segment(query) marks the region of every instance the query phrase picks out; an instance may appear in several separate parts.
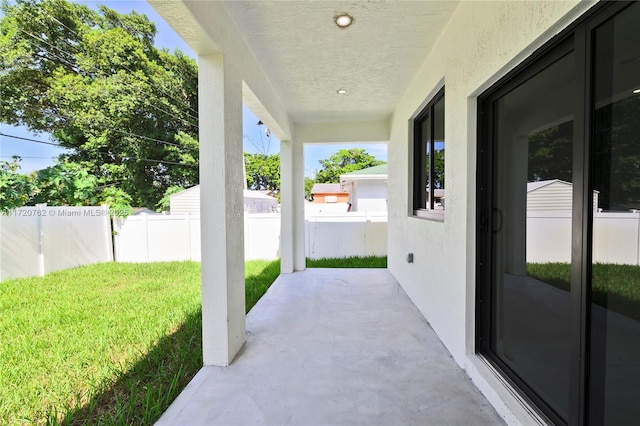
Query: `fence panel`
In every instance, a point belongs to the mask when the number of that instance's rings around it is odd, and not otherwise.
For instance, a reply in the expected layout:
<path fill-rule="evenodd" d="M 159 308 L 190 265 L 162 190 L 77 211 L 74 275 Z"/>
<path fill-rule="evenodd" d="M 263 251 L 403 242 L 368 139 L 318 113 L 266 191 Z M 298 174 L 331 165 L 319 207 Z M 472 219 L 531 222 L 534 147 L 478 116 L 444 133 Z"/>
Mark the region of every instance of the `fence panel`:
<path fill-rule="evenodd" d="M 119 219 L 115 222 L 116 234 L 114 239 L 115 243 L 116 260 L 123 262 L 147 262 L 181 260 L 200 261 L 200 216 L 187 214 L 181 215 L 147 215 L 143 214 L 138 216 L 131 216 L 125 219 Z"/>
<path fill-rule="evenodd" d="M 23 209 L 11 211 L 8 215 L 0 215 L 0 280 L 11 278 L 26 277 L 36 275 L 42 275 L 44 272 L 44 265 L 41 261 L 40 256 L 40 231 L 39 226 L 40 218 L 36 216 L 20 216 L 26 211 Z"/>
<path fill-rule="evenodd" d="M 308 217 L 305 224 L 306 250 L 306 256 L 312 259 L 358 256 L 385 256 L 387 252 L 387 216 L 370 216 L 364 213 L 350 213 L 348 214 L 336 214 Z"/>
<path fill-rule="evenodd" d="M 640 212 L 598 212 L 594 214 L 593 235 L 593 262 L 640 265 Z M 558 262 L 569 263 L 571 259 L 571 220 L 571 212 L 565 211 L 537 212 L 528 213 L 527 220 L 527 261 L 540 263 L 551 262 Z"/>
<path fill-rule="evenodd" d="M 113 261 L 113 255 L 109 210 L 105 207 L 59 207 L 37 206 L 12 210 L 7 216 L 0 216 L 1 238 L 0 279 L 14 278 L 40 275 L 59 270 L 100 262 Z"/>
<path fill-rule="evenodd" d="M 141 215 L 119 220 L 115 223 L 116 235 L 114 243 L 117 261 L 128 262 L 148 262 L 171 260 L 200 260 L 200 220 L 198 215 L 167 215 L 149 216 Z M 305 229 L 307 236 L 306 255 L 313 258 L 377 255 L 386 255 L 387 237 L 386 215 L 376 216 L 368 216 L 362 213 L 339 214 L 308 218 Z M 267 213 L 265 214 L 245 214 L 244 244 L 246 260 L 262 259 L 267 260 L 280 258 L 280 213 Z"/>
<path fill-rule="evenodd" d="M 263 214 L 245 214 L 244 219 L 244 240 L 245 260 L 274 260 L 280 258 L 280 234 L 281 226 L 279 213 L 267 213 Z"/>

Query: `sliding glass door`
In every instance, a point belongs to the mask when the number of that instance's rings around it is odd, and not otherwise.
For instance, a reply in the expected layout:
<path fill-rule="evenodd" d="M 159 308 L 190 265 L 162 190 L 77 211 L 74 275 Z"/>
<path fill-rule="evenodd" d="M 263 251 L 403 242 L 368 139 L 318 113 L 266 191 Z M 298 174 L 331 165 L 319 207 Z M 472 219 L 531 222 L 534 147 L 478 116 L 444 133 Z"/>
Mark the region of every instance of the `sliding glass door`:
<path fill-rule="evenodd" d="M 593 250 L 590 287 L 591 292 L 590 363 L 589 367 L 590 387 L 589 397 L 590 417 L 593 424 L 628 425 L 640 425 L 640 268 L 639 263 L 640 223 L 640 116 L 640 4 L 636 3 L 597 27 L 594 32 L 593 48 L 593 137 L 592 178 L 594 193 L 598 208 L 594 213 L 592 225 Z"/>
<path fill-rule="evenodd" d="M 560 36 L 525 65 L 480 97 L 480 141 L 478 160 L 478 349 L 549 421 L 559 424 L 625 425 L 640 424 L 640 24 L 640 3 L 626 4 L 605 5 Z"/>

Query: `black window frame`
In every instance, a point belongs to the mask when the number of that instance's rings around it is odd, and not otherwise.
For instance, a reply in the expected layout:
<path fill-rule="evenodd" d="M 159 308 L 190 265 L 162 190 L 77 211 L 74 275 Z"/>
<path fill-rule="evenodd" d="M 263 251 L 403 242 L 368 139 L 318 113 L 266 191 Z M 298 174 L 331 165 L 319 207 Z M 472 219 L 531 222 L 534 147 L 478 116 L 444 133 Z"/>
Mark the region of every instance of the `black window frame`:
<path fill-rule="evenodd" d="M 426 166 L 426 149 L 428 144 L 430 153 L 435 153 L 436 135 L 435 127 L 436 123 L 435 116 L 435 107 L 442 100 L 445 106 L 445 88 L 443 85 L 429 102 L 413 120 L 413 164 L 412 183 L 413 181 L 412 206 L 411 211 L 414 216 L 442 220 L 444 217 L 444 203 L 442 210 L 435 209 L 435 196 L 427 197 L 426 184 L 434 181 L 434 171 L 435 155 L 430 155 L 429 160 L 429 174 L 427 177 Z M 431 119 L 430 134 L 430 140 L 425 144 L 423 140 L 423 124 L 427 119 Z M 446 137 L 443 137 L 443 142 L 446 146 Z M 446 114 L 441 121 L 445 122 L 446 118 Z"/>

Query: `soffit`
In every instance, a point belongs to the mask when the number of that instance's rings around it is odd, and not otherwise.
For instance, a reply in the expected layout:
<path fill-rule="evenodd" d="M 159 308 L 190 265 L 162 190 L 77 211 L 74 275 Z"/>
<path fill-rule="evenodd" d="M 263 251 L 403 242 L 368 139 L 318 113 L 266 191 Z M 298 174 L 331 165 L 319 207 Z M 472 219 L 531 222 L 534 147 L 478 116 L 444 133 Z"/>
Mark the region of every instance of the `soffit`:
<path fill-rule="evenodd" d="M 280 98 L 293 122 L 307 123 L 357 121 L 374 121 L 388 118 L 431 49 L 458 3 L 457 1 L 226 1 L 224 5 L 235 24 L 242 34 Z M 341 29 L 334 24 L 334 17 L 343 12 L 349 13 L 355 20 L 349 28 Z M 339 95 L 335 92 L 342 87 L 348 91 L 346 95 Z"/>

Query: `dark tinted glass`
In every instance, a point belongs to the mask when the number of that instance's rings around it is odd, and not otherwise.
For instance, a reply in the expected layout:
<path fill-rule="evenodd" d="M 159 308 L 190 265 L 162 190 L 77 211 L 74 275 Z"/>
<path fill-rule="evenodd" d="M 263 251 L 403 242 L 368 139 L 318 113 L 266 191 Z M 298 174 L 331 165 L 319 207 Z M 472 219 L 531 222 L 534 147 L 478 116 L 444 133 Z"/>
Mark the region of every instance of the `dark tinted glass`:
<path fill-rule="evenodd" d="M 595 30 L 594 71 L 594 102 L 593 109 L 594 129 L 593 182 L 595 211 L 593 221 L 591 292 L 592 298 L 591 312 L 590 401 L 590 423 L 596 425 L 640 425 L 640 265 L 640 155 L 640 4 L 635 3 Z"/>
<path fill-rule="evenodd" d="M 570 359 L 570 315 L 571 241 L 573 194 L 572 190 L 573 100 L 576 94 L 574 53 L 570 53 L 504 95 L 494 104 L 496 148 L 497 152 L 494 209 L 495 216 L 493 244 L 492 300 L 491 349 L 503 364 L 524 383 L 529 393 L 539 399 L 564 420 L 568 419 Z"/>

